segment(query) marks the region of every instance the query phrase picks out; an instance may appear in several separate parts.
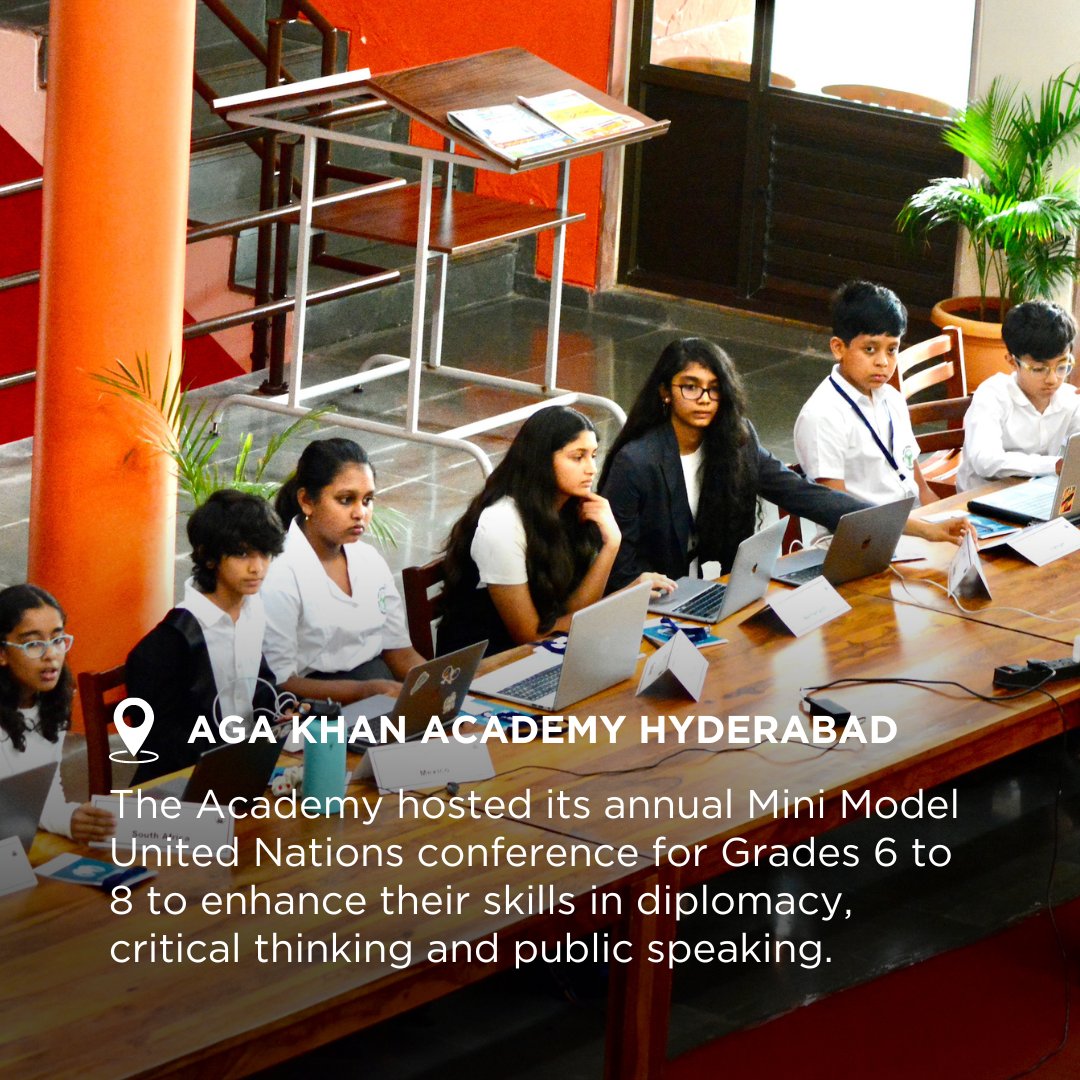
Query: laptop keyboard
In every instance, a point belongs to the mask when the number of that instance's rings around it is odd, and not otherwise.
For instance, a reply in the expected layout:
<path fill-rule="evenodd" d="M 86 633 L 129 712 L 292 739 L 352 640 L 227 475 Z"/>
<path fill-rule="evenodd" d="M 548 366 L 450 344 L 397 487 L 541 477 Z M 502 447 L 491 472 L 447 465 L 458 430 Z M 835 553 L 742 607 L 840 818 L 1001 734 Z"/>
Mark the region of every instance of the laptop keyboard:
<path fill-rule="evenodd" d="M 823 574 L 823 564 L 816 564 L 795 571 L 784 573 L 781 579 L 786 582 L 801 585 L 813 580 Z"/>
<path fill-rule="evenodd" d="M 721 609 L 727 586 L 719 583 L 714 585 L 671 610 L 669 614 L 697 617 L 713 622 Z"/>
<path fill-rule="evenodd" d="M 537 702 L 555 692 L 558 686 L 562 668 L 561 664 L 530 676 L 502 689 L 498 694 L 521 698 L 533 702 Z"/>

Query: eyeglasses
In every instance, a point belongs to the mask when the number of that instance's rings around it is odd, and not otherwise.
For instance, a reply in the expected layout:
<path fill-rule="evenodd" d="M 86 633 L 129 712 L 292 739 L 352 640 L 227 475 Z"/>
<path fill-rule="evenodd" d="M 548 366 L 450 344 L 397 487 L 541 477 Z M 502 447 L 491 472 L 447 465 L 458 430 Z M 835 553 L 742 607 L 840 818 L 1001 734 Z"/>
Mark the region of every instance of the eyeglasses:
<path fill-rule="evenodd" d="M 712 401 L 717 402 L 721 401 L 721 391 L 719 387 L 705 387 L 695 383 L 673 383 L 672 386 L 679 389 L 684 400 L 694 402 L 700 400 L 704 394 Z"/>
<path fill-rule="evenodd" d="M 50 649 L 54 649 L 65 655 L 71 648 L 73 644 L 73 636 L 69 634 L 62 634 L 50 640 L 36 640 L 20 643 L 5 641 L 0 642 L 4 646 L 22 650 L 27 657 L 36 660 L 42 659 Z"/>
<path fill-rule="evenodd" d="M 1052 365 L 1046 362 L 1034 363 L 1014 357 L 1018 365 L 1036 377 L 1045 377 L 1051 373 L 1060 378 L 1067 378 L 1075 368 L 1075 357 L 1069 352 L 1063 360 Z"/>

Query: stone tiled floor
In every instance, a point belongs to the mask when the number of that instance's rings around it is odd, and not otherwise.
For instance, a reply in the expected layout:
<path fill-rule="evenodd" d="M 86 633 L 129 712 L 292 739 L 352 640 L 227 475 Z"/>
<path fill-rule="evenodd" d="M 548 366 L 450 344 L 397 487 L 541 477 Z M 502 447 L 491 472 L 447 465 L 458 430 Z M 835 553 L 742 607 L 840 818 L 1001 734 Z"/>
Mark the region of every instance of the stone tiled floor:
<path fill-rule="evenodd" d="M 947 872 L 916 877 L 859 869 L 839 883 L 789 871 L 739 871 L 724 878 L 724 889 L 844 889 L 863 917 L 828 928 L 828 945 L 835 961 L 816 970 L 760 965 L 726 969 L 700 965 L 679 971 L 675 983 L 670 1052 L 674 1054 L 832 991 L 986 934 L 1038 906 L 1045 895 L 1054 809 L 1062 828 L 1056 878 L 1058 896 L 1080 892 L 1076 819 L 1080 814 L 1075 758 L 1058 740 L 968 777 L 962 790 L 963 819 L 948 837 L 956 856 Z M 471 1077 L 582 1080 L 601 1075 L 605 1005 L 602 973 L 575 973 L 580 1003 L 568 1004 L 557 987 L 556 971 L 537 965 L 525 971 L 506 973 L 372 1030 L 336 1043 L 267 1075 L 277 1078 L 332 1072 L 392 1079 L 444 1077 L 451 1068 Z M 664 344 L 679 335 L 703 334 L 726 346 L 746 379 L 754 422 L 765 445 L 787 461 L 792 457 L 791 428 L 800 405 L 829 368 L 824 332 L 725 312 L 705 305 L 643 297 L 631 306 L 632 316 L 564 309 L 560 385 L 610 396 L 626 408 Z M 482 482 L 472 457 L 390 438 L 325 427 L 319 434 L 351 434 L 366 446 L 376 466 L 381 501 L 405 514 L 408 524 L 398 546 L 383 551 L 394 570 L 429 559 L 439 550 L 450 526 Z M 535 379 L 543 370 L 547 306 L 536 300 L 515 297 L 448 317 L 444 358 L 449 364 Z M 30 455 L 28 442 L 0 448 L 0 583 L 25 578 Z M 522 403 L 523 398 L 430 375 L 423 382 L 423 424 L 437 429 Z M 348 340 L 308 356 L 308 381 L 346 375 L 372 354 L 407 350 L 405 329 Z M 329 399 L 335 411 L 392 420 L 403 417 L 403 376 Z M 223 421 L 226 446 L 250 429 L 260 445 L 286 421 L 264 412 L 237 407 Z M 761 922 L 697 919 L 682 924 L 685 935 L 715 938 L 762 930 Z M 504 452 L 512 428 L 477 438 L 494 461 Z M 290 469 L 303 446 L 300 441 L 284 450 L 272 471 L 278 478 Z M 181 520 L 176 570 L 177 584 L 187 575 Z M 614 435 L 614 422 L 596 413 L 602 444 Z M 261 380 L 247 376 L 228 389 L 234 392 Z M 1065 790 L 1059 808 L 1054 801 L 1059 781 Z"/>

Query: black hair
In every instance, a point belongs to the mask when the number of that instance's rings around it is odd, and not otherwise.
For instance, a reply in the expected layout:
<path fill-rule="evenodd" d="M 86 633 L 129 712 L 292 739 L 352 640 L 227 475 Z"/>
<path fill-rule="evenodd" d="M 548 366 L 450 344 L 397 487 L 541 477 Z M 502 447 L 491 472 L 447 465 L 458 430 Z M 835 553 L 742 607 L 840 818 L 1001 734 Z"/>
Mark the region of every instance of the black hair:
<path fill-rule="evenodd" d="M 845 283 L 833 294 L 831 312 L 832 334 L 840 339 L 847 345 L 860 334 L 876 335 L 885 334 L 899 338 L 903 337 L 907 327 L 907 310 L 894 291 L 884 286 L 867 281 L 856 280 Z"/>
<path fill-rule="evenodd" d="M 301 454 L 296 470 L 283 485 L 277 495 L 275 503 L 277 513 L 287 527 L 301 511 L 297 494 L 301 490 L 313 501 L 317 499 L 322 490 L 332 483 L 343 467 L 349 464 L 370 467 L 374 476 L 374 469 L 362 447 L 351 439 L 337 437 L 311 441 Z"/>
<path fill-rule="evenodd" d="M 526 538 L 526 564 L 529 592 L 538 615 L 540 632 L 546 632 L 565 611 L 566 602 L 587 572 L 601 546 L 599 529 L 594 523 L 579 521 L 579 499 L 571 496 L 560 509 L 556 510 L 557 492 L 553 455 L 583 432 L 595 432 L 594 426 L 585 416 L 568 406 L 550 406 L 537 411 L 525 421 L 507 452 L 450 533 L 445 550 L 446 596 L 466 600 L 478 583 L 478 571 L 469 553 L 481 512 L 506 495 L 513 498 L 522 520 Z"/>
<path fill-rule="evenodd" d="M 699 557 L 703 560 L 720 559 L 722 553 L 754 530 L 756 515 L 756 462 L 752 456 L 753 444 L 745 417 L 747 396 L 733 361 L 722 348 L 703 338 L 683 338 L 666 345 L 631 408 L 626 422 L 607 455 L 598 487 L 602 494 L 610 467 L 622 447 L 670 421 L 668 409 L 662 402 L 662 390 L 669 396 L 672 379 L 694 362 L 708 369 L 717 379 L 720 395 L 717 412 L 703 436 L 704 458 L 701 489 L 696 525 Z"/>
<path fill-rule="evenodd" d="M 214 491 L 190 516 L 187 525 L 187 535 L 192 548 L 193 577 L 196 587 L 204 593 L 212 593 L 217 586 L 217 569 L 223 557 L 241 556 L 254 552 L 272 557 L 283 551 L 284 531 L 280 518 L 268 502 L 259 496 L 232 489 Z"/>
<path fill-rule="evenodd" d="M 56 743 L 60 733 L 69 726 L 74 689 L 74 681 L 65 659 L 57 685 L 53 689 L 38 695 L 38 715 L 37 730 L 50 742 Z M 66 616 L 59 604 L 48 592 L 34 585 L 22 584 L 0 590 L 0 640 L 6 640 L 28 611 L 50 606 L 60 614 L 61 624 L 66 623 Z M 0 666 L 0 730 L 6 733 L 17 751 L 23 752 L 26 748 L 26 735 L 30 727 L 19 708 L 23 690 L 13 676 L 8 665 Z"/>
<path fill-rule="evenodd" d="M 1028 356 L 1037 361 L 1051 360 L 1061 356 L 1072 346 L 1077 333 L 1076 323 L 1070 314 L 1059 305 L 1043 299 L 1037 299 L 1018 304 L 1009 310 L 1002 324 L 1002 337 L 1009 354 L 1015 358 Z"/>

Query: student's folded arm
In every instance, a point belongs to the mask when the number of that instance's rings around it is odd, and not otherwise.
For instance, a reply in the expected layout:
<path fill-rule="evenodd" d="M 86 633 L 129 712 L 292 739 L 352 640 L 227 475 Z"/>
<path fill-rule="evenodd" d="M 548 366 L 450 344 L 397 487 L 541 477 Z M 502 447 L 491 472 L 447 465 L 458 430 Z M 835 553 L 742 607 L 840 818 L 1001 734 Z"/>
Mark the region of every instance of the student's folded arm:
<path fill-rule="evenodd" d="M 264 587 L 262 596 L 266 617 L 263 642 L 263 657 L 283 688 L 298 672 L 298 647 L 301 604 L 299 596 L 291 590 L 282 588 L 270 590 Z M 298 692 L 291 687 L 287 687 L 293 693 Z"/>
<path fill-rule="evenodd" d="M 648 565 L 641 549 L 641 522 L 647 509 L 645 497 L 635 468 L 626 454 L 619 454 L 613 462 L 601 493 L 609 502 L 613 515 L 622 535 L 621 543 L 607 579 L 606 591 L 612 592 L 633 582 L 643 573 L 663 569 Z"/>

